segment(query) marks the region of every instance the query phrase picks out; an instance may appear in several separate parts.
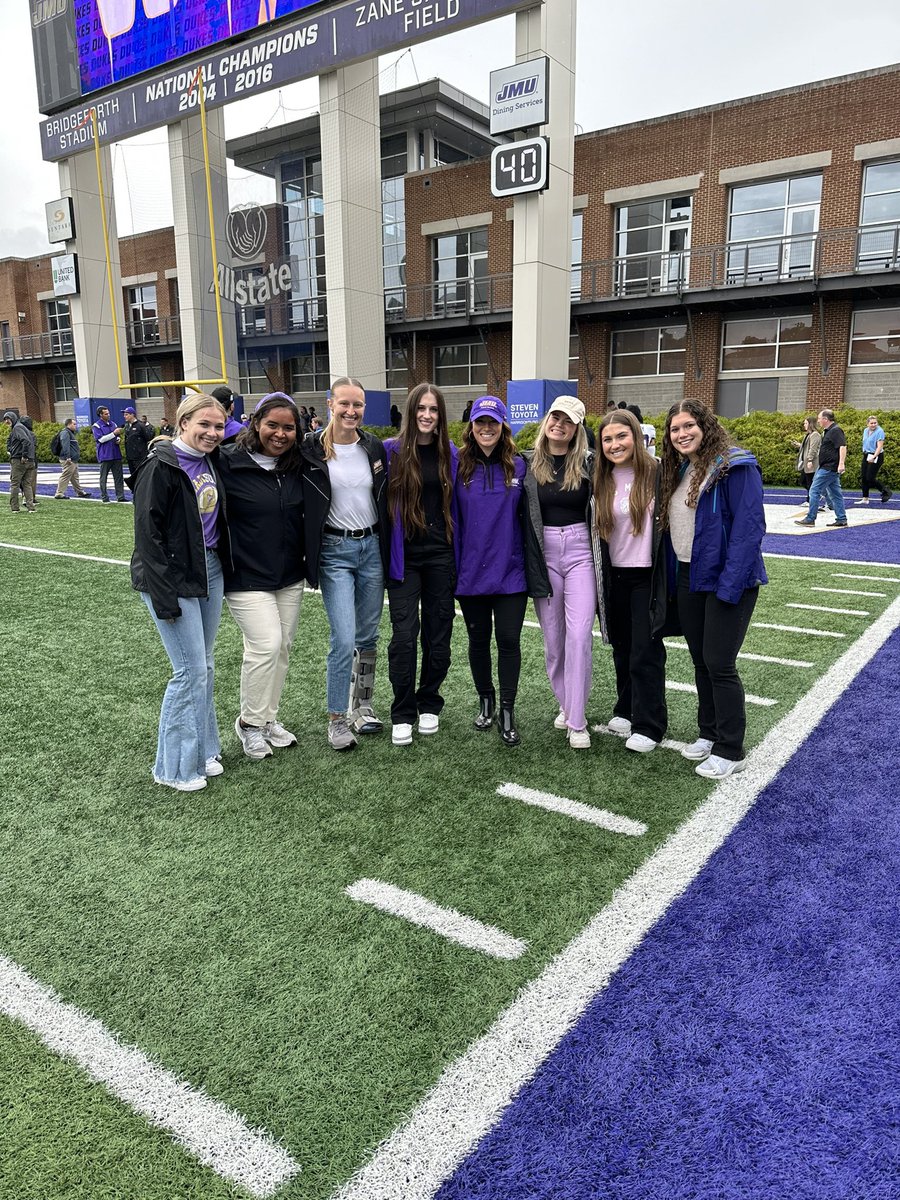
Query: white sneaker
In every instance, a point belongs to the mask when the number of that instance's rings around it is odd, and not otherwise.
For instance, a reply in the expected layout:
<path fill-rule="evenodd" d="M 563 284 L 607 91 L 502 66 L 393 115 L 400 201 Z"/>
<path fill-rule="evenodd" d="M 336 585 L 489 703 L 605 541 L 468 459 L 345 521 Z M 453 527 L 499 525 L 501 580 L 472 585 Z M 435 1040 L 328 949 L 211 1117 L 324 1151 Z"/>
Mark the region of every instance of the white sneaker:
<path fill-rule="evenodd" d="M 297 737 L 276 720 L 266 722 L 262 732 L 265 741 L 276 748 L 282 748 L 297 745 Z"/>
<path fill-rule="evenodd" d="M 423 735 L 428 735 L 437 734 L 439 727 L 439 717 L 437 714 L 425 713 L 419 714 L 418 725 L 418 732 Z"/>
<path fill-rule="evenodd" d="M 330 745 L 337 751 L 351 751 L 358 745 L 357 740 L 345 717 L 329 718 L 327 737 Z"/>
<path fill-rule="evenodd" d="M 217 757 L 211 757 L 206 760 L 205 767 L 207 777 L 215 777 L 224 774 L 224 767 Z"/>
<path fill-rule="evenodd" d="M 392 744 L 400 746 L 409 745 L 412 743 L 413 726 L 409 723 L 399 723 L 392 726 Z"/>
<path fill-rule="evenodd" d="M 631 735 L 632 729 L 630 720 L 617 716 L 613 716 L 607 725 L 611 732 L 628 737 Z"/>
<path fill-rule="evenodd" d="M 870 502 L 868 498 L 862 498 L 856 501 L 857 506 L 865 505 L 867 506 Z"/>
<path fill-rule="evenodd" d="M 698 764 L 694 771 L 699 775 L 709 778 L 722 778 L 744 770 L 746 765 L 746 760 L 729 760 L 711 754 L 706 760 Z"/>
<path fill-rule="evenodd" d="M 693 743 L 684 747 L 681 753 L 684 758 L 695 761 L 705 759 L 710 756 L 713 744 L 712 740 L 700 738 Z"/>
<path fill-rule="evenodd" d="M 589 749 L 591 745 L 590 734 L 586 728 L 581 730 L 568 730 L 568 742 L 570 747 L 574 749 Z"/>
<path fill-rule="evenodd" d="M 258 727 L 246 727 L 242 725 L 240 715 L 235 721 L 234 728 L 243 748 L 245 755 L 252 759 L 259 760 L 272 755 L 272 749 L 264 738 L 262 729 Z"/>
<path fill-rule="evenodd" d="M 188 781 L 172 781 L 160 779 L 154 775 L 153 778 L 155 783 L 183 792 L 192 792 L 204 789 L 207 785 L 207 781 L 205 777 L 199 777 L 196 779 Z"/>
<path fill-rule="evenodd" d="M 566 728 L 567 717 L 565 711 L 561 708 L 553 723 L 555 729 L 561 730 Z"/>
<path fill-rule="evenodd" d="M 657 747 L 658 743 L 652 739 L 644 735 L 637 733 L 633 733 L 627 740 L 625 744 L 626 749 L 640 753 L 649 753 Z"/>

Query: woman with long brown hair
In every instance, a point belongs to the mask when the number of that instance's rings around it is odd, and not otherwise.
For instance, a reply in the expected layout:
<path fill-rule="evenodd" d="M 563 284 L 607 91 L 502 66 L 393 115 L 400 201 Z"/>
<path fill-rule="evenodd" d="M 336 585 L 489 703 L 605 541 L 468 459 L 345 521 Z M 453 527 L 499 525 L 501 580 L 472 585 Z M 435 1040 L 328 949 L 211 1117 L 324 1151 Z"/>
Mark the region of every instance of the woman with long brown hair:
<path fill-rule="evenodd" d="M 693 660 L 698 697 L 699 738 L 682 752 L 684 757 L 698 761 L 697 774 L 719 779 L 743 769 L 746 717 L 743 687 L 735 664 L 750 622 L 760 585 L 768 582 L 760 550 L 765 528 L 761 469 L 754 456 L 736 445 L 708 406 L 692 398 L 673 404 L 667 416 L 662 455 L 661 520 L 666 524 L 678 565 L 677 597 L 678 615 Z"/>
<path fill-rule="evenodd" d="M 391 521 L 391 546 L 387 593 L 393 634 L 388 649 L 388 668 L 394 696 L 391 712 L 393 745 L 409 745 L 417 718 L 419 734 L 437 734 L 443 702 L 440 690 L 449 670 L 456 572 L 454 559 L 452 502 L 459 455 L 449 438 L 446 408 L 442 391 L 430 383 L 422 383 L 409 392 L 398 436 L 385 442 L 388 465 L 388 504 Z M 416 686 L 417 644 L 421 628 L 421 672 Z"/>
<path fill-rule="evenodd" d="M 631 411 L 616 410 L 606 415 L 599 428 L 594 487 L 596 536 L 595 561 L 598 568 L 598 591 L 601 598 L 601 629 L 612 645 L 617 692 L 610 729 L 627 738 L 626 748 L 643 754 L 656 748 L 666 732 L 665 670 L 666 654 L 661 635 L 667 608 L 666 564 L 661 549 L 661 527 L 656 519 L 659 462 L 646 449 L 640 423 Z"/>

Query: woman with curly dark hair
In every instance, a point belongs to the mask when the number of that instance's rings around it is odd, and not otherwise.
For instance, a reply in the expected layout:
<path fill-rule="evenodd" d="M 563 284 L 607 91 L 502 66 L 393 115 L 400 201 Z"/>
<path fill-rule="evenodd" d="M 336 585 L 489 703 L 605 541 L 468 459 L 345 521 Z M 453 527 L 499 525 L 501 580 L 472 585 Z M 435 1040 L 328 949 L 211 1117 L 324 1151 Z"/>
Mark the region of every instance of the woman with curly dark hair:
<path fill-rule="evenodd" d="M 409 745 L 417 718 L 420 735 L 436 734 L 444 702 L 440 690 L 449 670 L 456 573 L 453 546 L 452 498 L 459 454 L 449 438 L 446 408 L 442 392 L 431 383 L 422 383 L 409 392 L 398 437 L 385 441 L 388 465 L 388 505 L 391 522 L 391 553 L 387 587 L 392 636 L 388 649 L 389 674 L 394 695 L 391 713 L 393 745 Z M 417 645 L 421 627 L 422 670 L 416 685 Z"/>
<path fill-rule="evenodd" d="M 744 769 L 744 740 L 746 721 L 744 690 L 735 663 L 757 601 L 759 586 L 767 581 L 760 548 L 765 529 L 761 470 L 755 456 L 735 445 L 710 409 L 697 399 L 685 399 L 672 406 L 667 416 L 662 455 L 661 518 L 667 526 L 677 564 L 677 612 L 693 660 L 698 697 L 699 738 L 682 752 L 687 759 L 698 761 L 697 774 L 718 779 Z"/>

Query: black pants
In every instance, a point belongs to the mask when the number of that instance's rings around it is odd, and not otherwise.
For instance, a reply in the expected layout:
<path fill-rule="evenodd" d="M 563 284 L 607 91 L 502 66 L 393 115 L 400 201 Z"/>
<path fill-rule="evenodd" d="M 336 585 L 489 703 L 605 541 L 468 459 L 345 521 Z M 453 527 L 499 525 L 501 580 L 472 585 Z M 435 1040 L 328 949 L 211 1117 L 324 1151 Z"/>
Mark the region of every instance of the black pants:
<path fill-rule="evenodd" d="M 807 503 L 809 500 L 809 494 L 815 472 L 802 472 L 800 476 L 801 485 L 805 488 Z"/>
<path fill-rule="evenodd" d="M 443 536 L 431 534 L 424 540 L 404 543 L 404 580 L 387 586 L 392 635 L 388 648 L 389 675 L 394 695 L 391 711 L 392 723 L 413 723 L 419 713 L 439 714 L 445 704 L 439 690 L 448 673 L 451 659 L 451 637 L 454 612 L 455 565 L 453 552 Z M 417 647 L 420 629 L 420 602 L 422 658 L 418 689 L 416 685 Z"/>
<path fill-rule="evenodd" d="M 498 649 L 499 700 L 501 704 L 512 705 L 516 697 L 521 667 L 520 639 L 527 606 L 527 593 L 521 593 L 458 597 L 466 624 L 469 640 L 469 660 L 474 684 L 479 695 L 488 695 L 494 691 L 491 651 L 492 626 Z"/>
<path fill-rule="evenodd" d="M 608 627 L 616 676 L 617 694 L 614 715 L 631 720 L 633 732 L 642 734 L 658 742 L 662 740 L 667 727 L 667 710 L 665 698 L 665 673 L 666 651 L 661 637 L 653 638 L 650 631 L 650 568 L 614 568 L 611 572 L 609 598 Z"/>
<path fill-rule="evenodd" d="M 877 476 L 883 463 L 883 453 L 876 457 L 876 461 L 872 464 L 868 460 L 868 456 L 864 454 L 861 469 L 861 481 L 862 497 L 868 498 L 870 489 L 874 488 L 880 491 L 883 498 L 891 495 L 890 490 L 883 484 L 878 482 Z"/>
<path fill-rule="evenodd" d="M 112 471 L 115 491 L 118 500 L 125 500 L 122 459 L 100 461 L 100 472 L 99 487 L 102 500 L 108 499 L 107 489 L 109 472 Z"/>
<path fill-rule="evenodd" d="M 758 587 L 746 590 L 736 605 L 724 603 L 711 592 L 690 592 L 689 587 L 689 570 L 685 564 L 680 564 L 677 599 L 680 622 L 693 660 L 698 698 L 698 721 L 700 737 L 713 742 L 712 754 L 735 762 L 743 759 L 746 722 L 744 690 L 736 668 L 736 658 L 745 637 L 758 596 Z"/>

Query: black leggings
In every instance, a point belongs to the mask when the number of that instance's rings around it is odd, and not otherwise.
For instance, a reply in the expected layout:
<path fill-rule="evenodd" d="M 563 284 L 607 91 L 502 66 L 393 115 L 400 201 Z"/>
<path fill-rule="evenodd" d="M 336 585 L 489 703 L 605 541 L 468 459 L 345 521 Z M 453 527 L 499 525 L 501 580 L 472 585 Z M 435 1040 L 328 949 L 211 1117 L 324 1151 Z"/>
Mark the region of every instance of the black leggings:
<path fill-rule="evenodd" d="M 497 643 L 497 664 L 500 704 L 511 705 L 515 702 L 521 667 L 520 639 L 527 606 L 527 593 L 521 593 L 458 597 L 469 636 L 469 660 L 474 684 L 480 696 L 494 693 L 491 647 L 492 629 Z"/>

